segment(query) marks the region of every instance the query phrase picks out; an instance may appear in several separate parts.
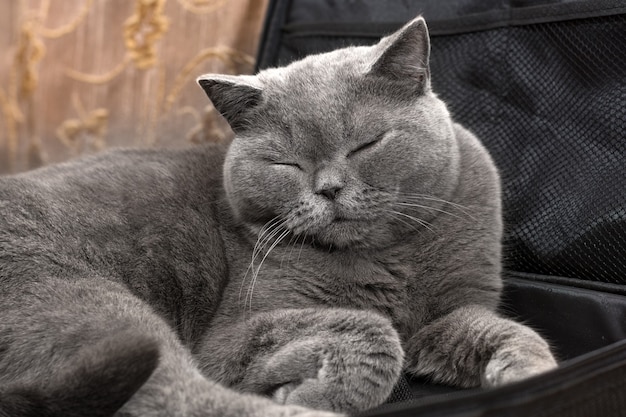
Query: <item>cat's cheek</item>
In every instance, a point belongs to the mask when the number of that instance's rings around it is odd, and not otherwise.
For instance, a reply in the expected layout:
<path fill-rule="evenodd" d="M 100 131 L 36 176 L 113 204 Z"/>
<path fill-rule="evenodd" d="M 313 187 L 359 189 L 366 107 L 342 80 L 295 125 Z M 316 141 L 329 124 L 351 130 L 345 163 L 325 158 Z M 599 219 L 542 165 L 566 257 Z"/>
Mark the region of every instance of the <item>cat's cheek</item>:
<path fill-rule="evenodd" d="M 300 169 L 288 166 L 275 165 L 270 167 L 267 171 L 270 175 L 266 178 L 267 182 L 264 186 L 267 190 L 271 190 L 279 195 L 284 202 L 290 201 L 302 196 L 304 190 L 311 186 L 308 184 L 306 174 Z"/>
<path fill-rule="evenodd" d="M 406 176 L 406 168 L 404 158 L 400 157 L 395 158 L 384 155 L 375 154 L 361 161 L 356 169 L 360 180 L 373 187 L 380 189 L 386 189 L 390 190 L 394 188 L 402 178 Z"/>
<path fill-rule="evenodd" d="M 225 168 L 224 184 L 230 202 L 237 215 L 246 221 L 255 221 L 275 216 L 281 212 L 284 207 L 289 205 L 298 188 L 298 179 L 291 175 L 286 175 L 285 170 L 276 170 L 266 164 L 242 157 L 240 152 L 237 157 L 229 159 Z"/>
<path fill-rule="evenodd" d="M 303 232 L 320 223 L 320 218 L 324 217 L 312 191 L 310 181 L 304 172 L 289 166 L 282 167 L 278 166 L 266 166 L 263 171 L 264 175 L 256 175 L 254 187 L 258 197 L 257 201 L 261 200 L 275 214 L 289 220 L 289 227 L 297 232 Z"/>

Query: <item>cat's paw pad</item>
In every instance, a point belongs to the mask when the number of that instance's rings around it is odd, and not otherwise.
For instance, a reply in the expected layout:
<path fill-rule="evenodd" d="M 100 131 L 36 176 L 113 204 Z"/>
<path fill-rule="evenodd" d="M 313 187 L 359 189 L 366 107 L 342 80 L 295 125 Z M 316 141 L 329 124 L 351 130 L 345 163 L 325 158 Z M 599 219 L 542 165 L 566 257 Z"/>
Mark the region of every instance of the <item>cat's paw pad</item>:
<path fill-rule="evenodd" d="M 491 358 L 486 367 L 482 379 L 482 386 L 487 387 L 492 387 L 499 386 L 523 380 L 538 374 L 540 374 L 556 368 L 557 364 L 552 355 L 547 351 L 539 354 L 524 352 L 507 352 L 503 354 L 496 354 Z"/>
<path fill-rule="evenodd" d="M 294 382 L 290 382 L 283 385 L 278 388 L 274 391 L 272 395 L 272 399 L 276 402 L 280 404 L 286 404 L 290 402 L 288 400 L 291 393 L 297 388 L 299 384 Z"/>
<path fill-rule="evenodd" d="M 302 381 L 289 383 L 283 385 L 276 390 L 272 396 L 273 400 L 281 404 L 290 405 L 296 405 L 318 410 L 335 410 L 339 408 L 343 409 L 346 406 L 337 406 L 342 403 L 343 396 L 336 398 L 328 391 L 329 381 L 325 381 L 324 378 L 308 378 Z M 336 387 L 337 392 L 341 390 L 340 387 Z"/>
<path fill-rule="evenodd" d="M 281 404 L 306 406 L 304 407 L 321 410 L 334 410 L 338 406 L 331 401 L 332 396 L 328 391 L 329 382 L 322 379 L 308 378 L 303 381 L 287 383 L 278 388 L 272 396 L 273 400 Z"/>

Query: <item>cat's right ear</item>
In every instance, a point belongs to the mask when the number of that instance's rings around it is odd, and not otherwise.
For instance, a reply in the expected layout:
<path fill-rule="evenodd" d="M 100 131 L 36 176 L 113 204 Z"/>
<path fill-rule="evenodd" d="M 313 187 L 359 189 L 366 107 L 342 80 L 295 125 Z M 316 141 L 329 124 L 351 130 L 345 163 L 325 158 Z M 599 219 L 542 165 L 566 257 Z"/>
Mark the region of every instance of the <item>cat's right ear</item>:
<path fill-rule="evenodd" d="M 247 118 L 254 107 L 260 102 L 262 95 L 262 86 L 256 77 L 252 76 L 236 76 L 213 74 L 205 74 L 197 79 L 198 84 L 202 87 L 215 107 L 228 122 L 233 130 L 236 132 L 243 130 L 247 124 Z"/>

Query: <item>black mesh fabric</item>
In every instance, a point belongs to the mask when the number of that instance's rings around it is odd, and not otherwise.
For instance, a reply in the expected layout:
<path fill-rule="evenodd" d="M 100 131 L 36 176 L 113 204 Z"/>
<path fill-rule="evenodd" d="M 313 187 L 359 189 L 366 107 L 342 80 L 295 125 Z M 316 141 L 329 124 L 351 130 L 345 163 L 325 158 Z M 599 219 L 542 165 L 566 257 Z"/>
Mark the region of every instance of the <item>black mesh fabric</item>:
<path fill-rule="evenodd" d="M 501 171 L 504 188 L 505 245 L 506 267 L 513 270 L 622 284 L 626 283 L 626 16 L 622 15 L 506 28 L 452 36 L 433 37 L 432 62 L 433 87 L 447 103 L 455 118 L 473 130 L 489 149 Z"/>
<path fill-rule="evenodd" d="M 448 105 L 455 119 L 474 131 L 488 148 L 496 161 L 502 175 L 505 227 L 505 265 L 508 270 L 616 284 L 626 283 L 626 16 L 618 15 L 503 27 L 466 33 L 432 36 L 431 66 L 433 88 Z M 371 33 L 348 34 L 317 33 L 308 26 L 306 34 L 287 29 L 278 47 L 276 63 L 281 65 L 303 56 L 351 44 L 373 44 L 378 38 Z"/>

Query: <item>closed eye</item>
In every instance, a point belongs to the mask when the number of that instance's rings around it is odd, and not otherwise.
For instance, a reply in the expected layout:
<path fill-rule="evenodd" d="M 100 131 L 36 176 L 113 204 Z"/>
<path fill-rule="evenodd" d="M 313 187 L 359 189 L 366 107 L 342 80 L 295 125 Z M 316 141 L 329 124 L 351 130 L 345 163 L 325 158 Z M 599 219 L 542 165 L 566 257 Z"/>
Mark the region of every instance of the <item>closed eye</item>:
<path fill-rule="evenodd" d="M 278 166 L 289 167 L 294 168 L 300 170 L 302 170 L 302 168 L 298 163 L 292 162 L 272 162 L 273 165 Z"/>
<path fill-rule="evenodd" d="M 373 147 L 383 139 L 384 135 L 381 134 L 375 139 L 371 141 L 365 143 L 359 146 L 348 153 L 347 157 L 350 157 L 357 153 L 367 150 Z"/>

